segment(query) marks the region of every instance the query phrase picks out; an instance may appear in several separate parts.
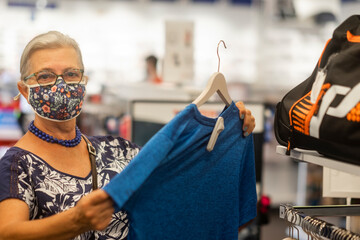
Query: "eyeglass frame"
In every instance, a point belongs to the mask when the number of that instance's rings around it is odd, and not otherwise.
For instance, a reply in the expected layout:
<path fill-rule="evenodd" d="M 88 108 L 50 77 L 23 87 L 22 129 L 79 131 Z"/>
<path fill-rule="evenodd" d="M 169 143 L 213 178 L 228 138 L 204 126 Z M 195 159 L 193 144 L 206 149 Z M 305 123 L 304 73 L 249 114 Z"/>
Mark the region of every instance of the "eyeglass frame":
<path fill-rule="evenodd" d="M 70 69 L 65 70 L 63 73 L 58 75 L 51 71 L 43 70 L 33 73 L 24 78 L 23 80 L 26 81 L 31 78 L 35 76 L 36 77 L 38 76 L 36 75 L 42 72 L 48 72 L 54 74 L 56 77 L 55 82 L 53 84 L 43 85 L 39 83 L 37 79 L 36 80 L 37 84 L 39 84 L 41 86 L 51 86 L 55 85 L 57 81 L 59 78 L 60 76 L 63 79 L 66 84 L 68 84 L 65 80 L 63 75 L 66 71 L 73 70 L 77 70 L 81 73 L 81 77 L 78 83 L 72 83 L 74 84 L 78 84 L 87 76 L 84 76 L 84 69 L 68 68 Z"/>

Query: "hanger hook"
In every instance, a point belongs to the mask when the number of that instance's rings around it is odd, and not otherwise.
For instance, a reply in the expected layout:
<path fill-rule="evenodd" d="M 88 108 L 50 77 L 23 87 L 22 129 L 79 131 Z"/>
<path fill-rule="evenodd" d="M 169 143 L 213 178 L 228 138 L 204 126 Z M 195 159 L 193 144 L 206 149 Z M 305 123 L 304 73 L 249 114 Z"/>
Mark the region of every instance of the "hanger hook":
<path fill-rule="evenodd" d="M 225 42 L 222 40 L 220 40 L 217 46 L 217 50 L 218 62 L 218 71 L 219 73 L 220 65 L 220 61 L 219 50 L 219 46 L 221 42 L 222 42 L 226 50 L 226 47 L 227 49 Z"/>

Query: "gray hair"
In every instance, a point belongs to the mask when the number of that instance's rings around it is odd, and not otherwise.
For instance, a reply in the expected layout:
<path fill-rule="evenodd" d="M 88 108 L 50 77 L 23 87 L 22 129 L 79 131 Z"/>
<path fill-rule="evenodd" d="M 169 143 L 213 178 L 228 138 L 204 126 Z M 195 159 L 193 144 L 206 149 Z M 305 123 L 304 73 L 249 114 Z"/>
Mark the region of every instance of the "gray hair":
<path fill-rule="evenodd" d="M 82 55 L 79 47 L 77 42 L 73 39 L 68 36 L 61 33 L 57 31 L 50 31 L 39 35 L 33 38 L 26 46 L 22 54 L 20 62 L 20 67 L 21 79 L 23 80 L 26 76 L 30 74 L 29 72 L 30 66 L 30 58 L 33 53 L 38 50 L 49 49 L 54 49 L 64 47 L 70 47 L 74 48 L 77 54 L 79 59 L 80 66 L 83 70 L 84 67 L 82 59 Z"/>

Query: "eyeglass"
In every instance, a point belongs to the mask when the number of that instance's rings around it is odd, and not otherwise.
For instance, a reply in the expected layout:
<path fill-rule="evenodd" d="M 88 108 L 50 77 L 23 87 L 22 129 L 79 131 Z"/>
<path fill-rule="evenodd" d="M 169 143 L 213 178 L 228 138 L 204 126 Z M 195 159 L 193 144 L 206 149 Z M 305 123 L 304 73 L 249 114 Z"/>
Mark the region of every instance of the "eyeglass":
<path fill-rule="evenodd" d="M 61 78 L 68 84 L 76 84 L 80 83 L 83 79 L 83 76 L 84 70 L 82 69 L 69 69 L 62 73 L 62 74 L 58 75 L 52 72 L 48 71 L 40 71 L 32 74 L 24 78 L 25 82 L 26 81 L 34 77 L 39 85 L 43 86 L 54 85 L 59 77 L 63 77 Z M 84 78 L 85 82 L 87 78 Z"/>

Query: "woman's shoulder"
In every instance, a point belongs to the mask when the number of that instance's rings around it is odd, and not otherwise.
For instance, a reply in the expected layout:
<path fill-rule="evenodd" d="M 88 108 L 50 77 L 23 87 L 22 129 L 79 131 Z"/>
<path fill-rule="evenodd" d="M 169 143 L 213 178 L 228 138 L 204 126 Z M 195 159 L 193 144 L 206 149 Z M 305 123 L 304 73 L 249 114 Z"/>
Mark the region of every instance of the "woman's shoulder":
<path fill-rule="evenodd" d="M 97 158 L 101 163 L 103 165 L 109 165 L 111 169 L 115 166 L 112 165 L 118 163 L 119 166 L 114 167 L 121 170 L 137 155 L 140 149 L 137 145 L 125 139 L 120 137 L 106 136 L 93 136 L 88 138 L 94 147 L 96 151 Z"/>
<path fill-rule="evenodd" d="M 121 137 L 107 136 L 89 136 L 88 138 L 94 146 L 95 148 L 96 146 L 103 147 L 111 147 L 120 148 L 125 150 L 134 149 L 136 149 L 137 150 L 141 148 L 136 144 L 132 142 Z"/>
<path fill-rule="evenodd" d="M 16 159 L 28 154 L 30 153 L 28 151 L 18 147 L 10 147 L 0 159 L 0 165 L 10 162 L 14 159 Z"/>
<path fill-rule="evenodd" d="M 16 147 L 10 147 L 0 159 L 0 182 L 4 177 L 8 177 L 8 176 L 12 171 L 18 173 L 19 173 L 20 169 L 26 168 L 28 164 L 24 160 L 28 154 L 31 154 L 29 152 L 23 149 Z"/>

